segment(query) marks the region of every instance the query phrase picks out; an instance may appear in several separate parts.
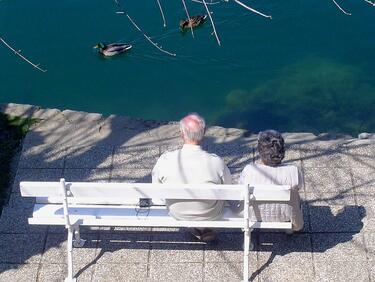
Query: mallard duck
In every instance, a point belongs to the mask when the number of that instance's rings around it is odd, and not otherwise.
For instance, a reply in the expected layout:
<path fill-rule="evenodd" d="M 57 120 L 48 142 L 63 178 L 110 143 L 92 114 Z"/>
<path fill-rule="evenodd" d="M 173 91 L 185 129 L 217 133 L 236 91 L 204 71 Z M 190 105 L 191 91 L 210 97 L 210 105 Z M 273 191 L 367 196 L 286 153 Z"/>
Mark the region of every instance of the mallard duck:
<path fill-rule="evenodd" d="M 196 15 L 198 16 L 194 16 L 190 17 L 190 21 L 189 19 L 181 20 L 180 23 L 180 29 L 182 30 L 190 28 L 194 28 L 197 27 L 203 23 L 207 17 L 207 15 Z"/>
<path fill-rule="evenodd" d="M 105 56 L 112 56 L 120 54 L 127 51 L 132 48 L 132 45 L 128 44 L 120 43 L 115 43 L 106 45 L 106 44 L 100 42 L 96 45 L 93 47 L 99 49 L 99 53 Z"/>

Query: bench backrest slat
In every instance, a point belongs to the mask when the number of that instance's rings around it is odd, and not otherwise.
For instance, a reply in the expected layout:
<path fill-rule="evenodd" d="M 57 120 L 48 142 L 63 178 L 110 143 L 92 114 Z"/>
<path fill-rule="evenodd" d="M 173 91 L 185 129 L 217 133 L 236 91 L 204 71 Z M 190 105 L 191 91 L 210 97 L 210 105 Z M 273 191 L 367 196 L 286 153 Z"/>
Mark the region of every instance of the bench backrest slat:
<path fill-rule="evenodd" d="M 80 182 L 65 182 L 69 191 L 68 196 L 71 200 L 75 199 L 76 202 L 83 202 L 93 204 L 110 204 L 137 203 L 140 198 L 167 199 L 195 199 L 218 200 L 243 200 L 248 185 L 224 185 L 202 184 L 164 184 L 142 183 L 102 183 Z M 39 198 L 43 197 L 45 202 L 48 202 L 48 198 L 54 199 L 54 203 L 62 201 L 62 191 L 60 182 L 21 182 L 20 186 L 22 196 Z M 289 201 L 290 197 L 290 187 L 277 185 L 258 185 L 250 189 L 253 193 L 253 200 L 260 201 Z"/>

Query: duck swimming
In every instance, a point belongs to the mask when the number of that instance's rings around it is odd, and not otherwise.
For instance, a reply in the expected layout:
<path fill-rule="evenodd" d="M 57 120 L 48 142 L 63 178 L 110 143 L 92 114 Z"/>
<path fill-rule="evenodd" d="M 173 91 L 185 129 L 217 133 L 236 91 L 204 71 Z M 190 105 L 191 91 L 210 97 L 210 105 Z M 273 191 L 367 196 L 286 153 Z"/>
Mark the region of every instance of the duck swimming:
<path fill-rule="evenodd" d="M 121 43 L 115 43 L 106 45 L 106 44 L 100 42 L 96 45 L 93 47 L 99 49 L 99 53 L 105 56 L 112 56 L 120 54 L 125 52 L 131 49 L 133 45 Z"/>
<path fill-rule="evenodd" d="M 198 16 L 194 16 L 190 17 L 190 21 L 189 19 L 181 20 L 180 23 L 180 29 L 182 30 L 190 28 L 194 28 L 197 27 L 203 23 L 207 17 L 207 15 L 196 15 Z"/>

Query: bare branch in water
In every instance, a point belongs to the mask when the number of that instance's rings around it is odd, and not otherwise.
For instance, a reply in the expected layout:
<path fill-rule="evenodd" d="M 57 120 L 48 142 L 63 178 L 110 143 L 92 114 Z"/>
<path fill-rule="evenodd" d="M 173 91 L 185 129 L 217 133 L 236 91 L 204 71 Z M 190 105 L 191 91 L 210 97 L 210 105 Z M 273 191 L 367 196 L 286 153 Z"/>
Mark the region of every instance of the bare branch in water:
<path fill-rule="evenodd" d="M 152 41 L 150 37 L 143 32 L 142 30 L 128 14 L 124 11 L 118 11 L 117 14 L 121 14 L 126 16 L 132 24 L 146 39 L 148 41 L 155 47 L 162 52 L 171 56 L 176 56 L 176 54 L 165 50 L 160 46 L 156 43 Z M 121 6 L 118 0 L 114 0 L 118 7 L 121 8 Z"/>
<path fill-rule="evenodd" d="M 213 1 L 211 0 L 211 2 L 207 3 L 206 1 L 207 6 L 208 5 L 211 5 L 220 4 L 220 2 L 212 2 Z M 203 2 L 198 0 L 192 0 L 190 1 L 198 3 L 203 4 Z"/>
<path fill-rule="evenodd" d="M 221 46 L 221 44 L 220 40 L 216 31 L 215 25 L 212 18 L 211 13 L 208 8 L 207 3 L 206 4 L 205 0 L 202 0 L 202 1 L 204 5 L 211 22 L 213 28 L 213 32 L 216 38 L 218 45 Z"/>
<path fill-rule="evenodd" d="M 160 3 L 160 0 L 156 0 L 158 4 L 160 11 L 163 21 L 163 26 L 166 27 L 166 22 L 164 14 L 162 7 Z"/>
<path fill-rule="evenodd" d="M 18 51 L 17 51 L 13 48 L 1 37 L 0 36 L 0 40 L 5 46 L 11 50 L 18 56 L 25 61 L 31 65 L 35 68 L 42 72 L 47 72 L 47 70 L 45 70 L 39 67 L 39 63 L 38 65 L 33 63 L 25 57 L 24 56 L 20 54 L 20 50 Z"/>
<path fill-rule="evenodd" d="M 246 5 L 238 0 L 234 0 L 234 2 L 235 2 L 246 9 L 251 11 L 252 12 L 264 17 L 272 19 L 272 16 L 268 15 L 266 15 Z"/>
<path fill-rule="evenodd" d="M 189 24 L 190 22 L 190 16 L 186 5 L 185 0 L 182 0 L 183 5 L 187 16 L 188 18 Z M 190 29 L 191 29 L 192 36 L 194 39 L 194 35 L 193 28 L 191 25 Z"/>
<path fill-rule="evenodd" d="M 351 16 L 351 13 L 346 12 L 335 0 L 332 0 L 334 3 L 339 9 L 341 11 L 346 15 Z"/>
<path fill-rule="evenodd" d="M 375 6 L 375 2 L 372 2 L 368 0 L 363 0 L 373 6 Z"/>

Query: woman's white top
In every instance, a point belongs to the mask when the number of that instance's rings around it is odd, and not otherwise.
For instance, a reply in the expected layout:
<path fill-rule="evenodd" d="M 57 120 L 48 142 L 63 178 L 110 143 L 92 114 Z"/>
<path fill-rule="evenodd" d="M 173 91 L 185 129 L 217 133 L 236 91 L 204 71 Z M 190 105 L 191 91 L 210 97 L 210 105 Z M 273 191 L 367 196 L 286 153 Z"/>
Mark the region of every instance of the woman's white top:
<path fill-rule="evenodd" d="M 295 230 L 300 230 L 303 226 L 303 218 L 300 203 L 299 190 L 303 185 L 303 177 L 297 166 L 291 165 L 280 165 L 276 167 L 267 166 L 267 165 L 256 163 L 254 164 L 250 164 L 245 167 L 241 173 L 239 180 L 239 184 L 262 185 L 291 185 L 291 199 L 288 204 L 282 203 L 266 203 L 252 204 L 250 211 L 251 220 L 255 221 L 288 221 L 292 220 L 293 228 Z M 243 203 L 238 206 L 238 210 L 241 214 L 243 210 Z"/>

